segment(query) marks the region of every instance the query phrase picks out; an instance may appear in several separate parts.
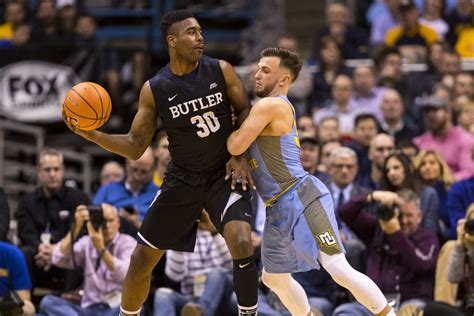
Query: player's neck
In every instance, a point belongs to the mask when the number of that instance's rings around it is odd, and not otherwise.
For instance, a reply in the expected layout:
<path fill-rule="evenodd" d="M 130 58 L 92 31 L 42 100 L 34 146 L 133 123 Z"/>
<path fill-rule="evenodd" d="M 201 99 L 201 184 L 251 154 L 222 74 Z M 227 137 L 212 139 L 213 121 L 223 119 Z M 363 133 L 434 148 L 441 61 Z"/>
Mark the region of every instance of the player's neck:
<path fill-rule="evenodd" d="M 170 58 L 170 63 L 169 63 L 171 71 L 174 75 L 181 76 L 191 73 L 198 65 L 200 61 L 192 62 L 194 63 L 189 63 L 185 61 L 180 58 L 175 56 L 174 58 Z"/>
<path fill-rule="evenodd" d="M 283 96 L 287 97 L 288 93 L 288 89 L 277 88 L 275 89 L 266 96 L 269 97 L 274 97 Z"/>

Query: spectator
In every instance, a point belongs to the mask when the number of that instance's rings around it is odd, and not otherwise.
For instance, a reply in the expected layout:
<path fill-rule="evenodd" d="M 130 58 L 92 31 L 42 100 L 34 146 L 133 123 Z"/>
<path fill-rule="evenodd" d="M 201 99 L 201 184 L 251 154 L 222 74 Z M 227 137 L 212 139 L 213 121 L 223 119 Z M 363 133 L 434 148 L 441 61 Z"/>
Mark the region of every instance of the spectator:
<path fill-rule="evenodd" d="M 9 1 L 5 3 L 4 14 L 5 23 L 0 25 L 0 46 L 9 45 L 12 40 L 14 35 L 14 31 L 21 25 L 25 22 L 26 16 L 26 10 L 21 1 Z"/>
<path fill-rule="evenodd" d="M 101 186 L 107 185 L 108 184 L 112 182 L 117 182 L 121 181 L 124 177 L 124 169 L 121 164 L 115 161 L 110 161 L 106 163 L 105 163 L 102 168 L 100 172 L 100 182 Z"/>
<path fill-rule="evenodd" d="M 385 88 L 376 86 L 375 70 L 371 67 L 365 66 L 359 66 L 354 69 L 353 73 L 354 93 L 352 97 L 354 105 L 358 110 L 373 114 L 377 118 L 378 122 L 382 120 L 382 114 L 381 107 L 382 99 L 384 94 Z"/>
<path fill-rule="evenodd" d="M 333 150 L 337 148 L 342 147 L 342 143 L 338 140 L 334 140 L 336 141 L 331 141 L 324 143 L 320 143 L 319 148 L 319 157 L 318 172 L 325 173 L 327 173 L 329 169 L 330 165 L 330 155 Z"/>
<path fill-rule="evenodd" d="M 181 283 L 181 294 L 166 288 L 160 288 L 155 292 L 154 305 L 154 316 L 165 316 L 184 315 L 213 315 L 218 311 L 219 305 L 229 305 L 230 297 L 233 291 L 232 282 L 232 259 L 224 240 L 218 233 L 205 210 L 201 216 L 197 232 L 194 253 L 188 253 L 168 250 L 165 272 L 172 280 Z M 223 312 L 219 315 L 227 314 Z"/>
<path fill-rule="evenodd" d="M 126 159 L 126 175 L 124 179 L 118 182 L 113 182 L 100 187 L 96 195 L 93 200 L 93 204 L 98 205 L 103 203 L 107 203 L 119 208 L 127 206 L 131 206 L 139 212 L 126 219 L 133 223 L 138 227 L 140 223 L 145 215 L 148 208 L 154 199 L 158 191 L 158 187 L 153 182 L 154 158 L 152 149 L 148 148 L 142 156 L 138 160 L 134 161 Z"/>
<path fill-rule="evenodd" d="M 52 266 L 52 254 L 56 245 L 69 231 L 74 217 L 72 213 L 79 204 L 89 204 L 89 199 L 82 191 L 64 186 L 64 162 L 63 155 L 55 149 L 46 148 L 40 152 L 38 161 L 37 174 L 40 185 L 34 192 L 26 194 L 20 199 L 16 216 L 18 223 L 18 233 L 22 248 L 34 286 L 63 290 L 64 288 L 71 290 L 76 285 L 70 284 L 64 284 L 64 271 Z"/>
<path fill-rule="evenodd" d="M 402 99 L 399 93 L 394 89 L 387 89 L 384 94 L 382 99 L 381 108 L 383 115 L 383 119 L 380 125 L 379 132 L 391 135 L 395 140 L 396 144 L 397 144 L 404 140 L 410 140 L 417 135 L 416 128 L 410 124 L 410 120 L 403 120 L 404 108 Z"/>
<path fill-rule="evenodd" d="M 474 6 L 470 0 L 457 0 L 455 10 L 452 11 L 447 15 L 446 20 L 449 26 L 449 31 L 446 37 L 446 39 L 452 47 L 455 46 L 459 36 L 463 30 L 471 26 L 472 14 L 474 10 Z"/>
<path fill-rule="evenodd" d="M 24 256 L 22 253 L 16 246 L 0 241 L 0 305 L 7 304 L 13 300 L 12 296 L 18 297 L 24 303 L 18 314 L 30 316 L 35 315 L 35 308 L 31 301 L 31 292 L 32 286 Z M 1 311 L 9 315 L 11 311 L 7 311 L 2 308 Z M 10 315 L 16 315 L 14 312 Z M 12 309 L 16 307 L 15 305 Z"/>
<path fill-rule="evenodd" d="M 319 124 L 322 118 L 329 116 L 338 116 L 340 132 L 344 134 L 349 134 L 353 131 L 354 123 L 354 119 L 357 109 L 351 97 L 353 92 L 353 85 L 352 80 L 348 75 L 339 74 L 334 80 L 332 87 L 332 102 L 326 107 L 320 110 L 314 114 L 314 118 L 315 124 Z"/>
<path fill-rule="evenodd" d="M 474 177 L 470 177 L 470 178 L 454 183 L 448 192 L 447 203 L 448 214 L 449 220 L 449 224 L 447 228 L 447 235 L 448 239 L 456 239 L 456 229 L 458 221 L 465 216 L 467 208 L 474 202 Z"/>
<path fill-rule="evenodd" d="M 437 35 L 440 40 L 444 40 L 445 36 L 449 30 L 449 26 L 443 18 L 444 13 L 445 9 L 445 0 L 424 0 L 424 6 L 423 15 L 419 18 L 420 23 L 436 31 Z"/>
<path fill-rule="evenodd" d="M 400 152 L 394 152 L 387 156 L 384 163 L 384 171 L 381 182 L 382 189 L 394 192 L 404 189 L 409 189 L 415 192 L 419 195 L 420 202 L 420 206 L 423 216 L 421 226 L 431 231 L 436 235 L 438 231 L 438 226 L 439 210 L 440 206 L 438 197 L 435 190 L 429 186 L 423 186 L 419 178 L 409 157 Z"/>
<path fill-rule="evenodd" d="M 467 133 L 460 128 L 452 125 L 450 118 L 450 114 L 446 99 L 436 96 L 432 96 L 422 100 L 421 104 L 422 106 L 428 131 L 414 139 L 414 143 L 418 145 L 421 149 L 429 149 L 437 151 L 444 159 L 447 163 L 457 180 L 464 179 L 474 174 L 474 164 L 472 160 L 472 153 L 474 141 L 473 136 Z"/>
<path fill-rule="evenodd" d="M 317 174 L 317 167 L 319 158 L 318 145 L 317 141 L 313 138 L 307 137 L 303 137 L 298 141 L 300 142 L 301 152 L 300 156 L 302 165 L 305 171 L 313 175 Z"/>
<path fill-rule="evenodd" d="M 368 151 L 370 144 L 371 140 L 376 136 L 378 128 L 377 120 L 375 116 L 371 114 L 361 114 L 355 117 L 355 124 L 353 136 L 353 140 L 345 145 L 354 150 L 357 154 L 358 163 L 359 169 L 358 167 L 359 176 L 363 177 L 367 176 L 370 172 L 370 167 L 371 163 L 368 157 Z"/>
<path fill-rule="evenodd" d="M 409 157 L 412 162 L 414 162 L 416 157 L 419 153 L 419 149 L 417 145 L 413 143 L 411 139 L 401 140 L 397 145 L 397 149 L 398 149 L 404 154 L 408 157 Z"/>
<path fill-rule="evenodd" d="M 464 282 L 466 291 L 465 298 L 461 304 L 461 308 L 467 316 L 474 313 L 474 293 L 472 287 L 474 283 L 474 278 L 472 274 L 474 267 L 474 232 L 472 231 L 474 220 L 474 206 L 472 203 L 467 210 L 465 218 L 461 219 L 457 222 L 457 238 L 455 247 L 449 263 L 448 278 L 451 283 L 459 283 Z"/>
<path fill-rule="evenodd" d="M 301 116 L 297 121 L 298 134 L 301 136 L 307 137 L 316 138 L 316 128 L 314 125 L 312 118 L 308 116 Z"/>
<path fill-rule="evenodd" d="M 339 141 L 340 139 L 339 121 L 337 116 L 327 116 L 322 118 L 317 126 L 317 131 L 318 139 L 320 143 L 324 143 L 332 141 Z"/>
<path fill-rule="evenodd" d="M 0 188 L 0 216 L 2 219 L 0 222 L 0 242 L 4 242 L 7 241 L 7 235 L 9 231 L 10 217 L 10 211 L 6 194 L 2 188 Z"/>
<path fill-rule="evenodd" d="M 457 119 L 458 122 L 458 126 L 464 130 L 465 131 L 471 134 L 471 135 L 474 134 L 474 102 L 466 101 L 468 102 L 461 102 L 460 109 Z"/>
<path fill-rule="evenodd" d="M 80 306 L 65 299 L 52 295 L 47 295 L 41 300 L 40 309 L 49 315 L 90 315 L 107 316 L 118 315 L 122 286 L 136 242 L 132 237 L 119 233 L 120 224 L 117 210 L 109 204 L 102 204 L 102 220 L 96 223 L 101 225 L 96 227 L 94 218 L 97 214 L 92 215 L 86 206 L 82 205 L 78 206 L 75 211 L 75 222 L 74 231 L 67 234 L 54 250 L 53 259 L 53 264 L 59 267 L 69 269 L 82 268 L 84 272 L 84 292 Z M 84 226 L 87 228 L 88 234 L 75 241 Z"/>
<path fill-rule="evenodd" d="M 165 173 L 171 160 L 169 149 L 168 150 L 169 143 L 167 135 L 164 131 L 157 134 L 156 140 L 156 146 L 154 149 L 154 156 L 156 161 L 156 165 L 153 176 L 153 181 L 155 185 L 159 188 L 161 188 L 163 181 L 165 177 Z"/>
<path fill-rule="evenodd" d="M 385 44 L 389 46 L 398 46 L 403 56 L 407 58 L 412 62 L 421 61 L 425 58 L 428 46 L 439 39 L 435 30 L 420 23 L 418 10 L 412 0 L 400 0 L 401 24 L 392 28 L 386 33 Z"/>
<path fill-rule="evenodd" d="M 474 79 L 472 74 L 466 71 L 462 72 L 460 72 L 456 74 L 454 80 L 455 78 L 454 89 L 455 97 L 465 96 L 469 99 L 474 101 Z"/>
<path fill-rule="evenodd" d="M 371 44 L 375 46 L 383 43 L 385 39 L 387 32 L 392 28 L 396 26 L 400 23 L 401 16 L 399 4 L 400 4 L 400 0 L 384 0 L 384 2 L 387 7 L 387 11 L 377 15 L 374 20 L 372 24 L 371 31 Z"/>
<path fill-rule="evenodd" d="M 323 37 L 329 35 L 335 38 L 341 47 L 342 49 L 342 55 L 344 59 L 354 59 L 368 57 L 368 46 L 369 38 L 365 31 L 357 27 L 350 24 L 349 17 L 349 12 L 345 3 L 341 1 L 330 2 L 327 7 L 326 12 L 326 26 L 318 32 L 315 42 L 317 47 Z"/>
<path fill-rule="evenodd" d="M 382 178 L 384 167 L 384 163 L 385 159 L 395 148 L 394 138 L 386 134 L 380 133 L 375 136 L 370 143 L 369 148 L 368 157 L 371 162 L 371 170 L 369 176 L 358 178 L 358 184 L 370 190 L 380 189 L 380 182 Z"/>
<path fill-rule="evenodd" d="M 342 74 L 350 75 L 350 70 L 344 64 L 344 58 L 343 60 L 341 49 L 336 39 L 327 35 L 326 37 L 321 38 L 320 46 L 318 48 L 317 58 L 319 63 L 319 66 L 313 77 L 313 81 L 312 92 L 309 98 L 309 107 L 308 114 L 312 114 L 316 110 L 324 107 L 330 102 L 331 96 L 331 87 L 337 75 Z"/>
<path fill-rule="evenodd" d="M 344 203 L 348 201 L 355 195 L 360 195 L 369 191 L 354 183 L 355 178 L 358 170 L 358 166 L 356 152 L 347 147 L 341 147 L 335 149 L 331 152 L 330 159 L 329 175 L 331 176 L 330 182 L 327 186 L 331 193 L 333 198 L 336 211 Z M 349 229 L 346 223 L 342 222 L 336 212 L 340 234 L 346 251 L 346 255 L 350 264 L 359 271 L 365 271 L 365 266 L 364 253 L 365 247 L 361 241 L 357 239 Z"/>
<path fill-rule="evenodd" d="M 58 25 L 58 32 L 63 36 L 68 37 L 72 37 L 75 29 L 75 25 L 77 17 L 77 13 L 76 0 L 56 0 L 56 5 Z"/>
<path fill-rule="evenodd" d="M 353 198 L 339 209 L 339 215 L 367 246 L 368 254 L 367 273 L 381 289 L 385 295 L 399 295 L 401 305 L 413 304 L 421 307 L 433 297 L 433 291 L 434 275 L 439 247 L 436 236 L 430 231 L 419 226 L 422 221 L 422 213 L 420 209 L 420 199 L 415 192 L 405 189 L 397 193 L 384 191 L 375 191 L 370 194 L 361 195 Z M 334 311 L 333 315 L 372 315 L 369 311 L 356 302 L 341 305 Z M 362 210 L 372 203 L 377 203 L 394 209 L 386 217 L 378 218 L 374 215 Z M 395 203 L 399 206 L 392 208 Z"/>
<path fill-rule="evenodd" d="M 420 176 L 422 183 L 425 185 L 433 187 L 436 191 L 438 196 L 440 206 L 439 209 L 439 216 L 443 223 L 442 230 L 443 237 L 445 235 L 446 229 L 449 225 L 448 211 L 447 206 L 447 193 L 454 181 L 448 166 L 445 161 L 441 158 L 439 154 L 431 150 L 422 150 L 416 157 L 414 163 L 415 169 Z"/>

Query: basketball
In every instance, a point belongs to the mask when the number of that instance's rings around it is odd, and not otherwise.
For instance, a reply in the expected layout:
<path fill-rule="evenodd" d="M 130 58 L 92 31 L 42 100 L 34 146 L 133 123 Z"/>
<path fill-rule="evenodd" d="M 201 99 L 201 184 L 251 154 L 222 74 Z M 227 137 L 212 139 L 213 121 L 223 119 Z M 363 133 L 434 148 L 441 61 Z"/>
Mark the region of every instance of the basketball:
<path fill-rule="evenodd" d="M 88 131 L 97 129 L 104 125 L 110 116 L 112 108 L 110 96 L 102 86 L 92 82 L 82 82 L 72 87 L 66 94 L 63 104 L 63 110 L 65 115 L 70 121 L 74 122 L 79 129 Z"/>

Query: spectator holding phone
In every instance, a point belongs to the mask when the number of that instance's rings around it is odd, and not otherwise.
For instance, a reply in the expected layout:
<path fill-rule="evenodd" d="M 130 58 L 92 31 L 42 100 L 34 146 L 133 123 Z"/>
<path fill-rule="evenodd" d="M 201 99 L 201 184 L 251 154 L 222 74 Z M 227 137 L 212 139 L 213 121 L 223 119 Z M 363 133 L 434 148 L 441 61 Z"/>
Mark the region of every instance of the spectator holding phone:
<path fill-rule="evenodd" d="M 119 233 L 120 222 L 116 208 L 111 205 L 103 203 L 100 208 L 81 205 L 76 208 L 75 215 L 75 223 L 73 231 L 68 233 L 60 242 L 53 253 L 52 263 L 59 267 L 70 269 L 81 267 L 84 272 L 84 294 L 79 305 L 70 302 L 62 298 L 52 295 L 48 295 L 43 298 L 40 305 L 43 312 L 53 315 L 118 315 L 123 281 L 129 266 L 131 255 L 136 244 L 135 240 L 128 235 Z M 75 241 L 80 232 L 85 225 L 89 234 Z"/>

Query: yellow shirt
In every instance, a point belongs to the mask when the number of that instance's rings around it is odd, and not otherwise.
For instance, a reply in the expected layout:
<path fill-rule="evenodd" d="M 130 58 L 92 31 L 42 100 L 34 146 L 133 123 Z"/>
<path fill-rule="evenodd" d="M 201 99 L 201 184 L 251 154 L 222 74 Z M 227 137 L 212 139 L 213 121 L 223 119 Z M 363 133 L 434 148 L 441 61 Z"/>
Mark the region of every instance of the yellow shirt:
<path fill-rule="evenodd" d="M 474 27 L 470 27 L 472 28 L 465 29 L 460 35 L 457 42 L 455 47 L 456 51 L 460 54 L 461 57 L 466 58 L 474 58 Z"/>
<path fill-rule="evenodd" d="M 436 31 L 429 27 L 421 24 L 418 24 L 416 28 L 411 30 L 406 29 L 401 26 L 396 26 L 391 28 L 387 33 L 385 38 L 385 42 L 388 46 L 403 45 L 430 45 L 434 42 L 438 40 L 438 35 Z"/>
<path fill-rule="evenodd" d="M 8 39 L 8 40 L 12 38 L 13 36 L 13 28 L 11 23 L 5 23 L 0 25 L 0 40 L 4 40 Z"/>
<path fill-rule="evenodd" d="M 153 182 L 160 188 L 161 188 L 163 181 L 163 179 L 159 177 L 157 173 L 155 171 L 153 177 Z"/>

